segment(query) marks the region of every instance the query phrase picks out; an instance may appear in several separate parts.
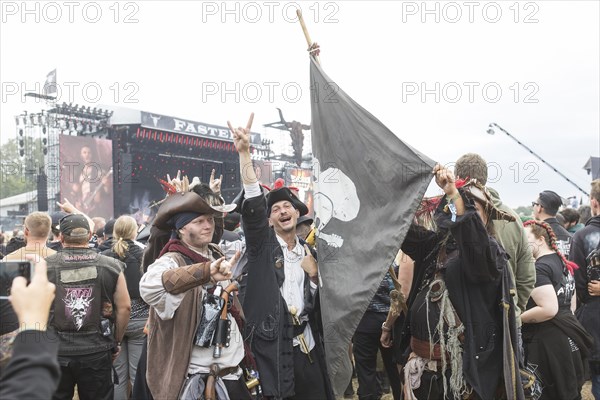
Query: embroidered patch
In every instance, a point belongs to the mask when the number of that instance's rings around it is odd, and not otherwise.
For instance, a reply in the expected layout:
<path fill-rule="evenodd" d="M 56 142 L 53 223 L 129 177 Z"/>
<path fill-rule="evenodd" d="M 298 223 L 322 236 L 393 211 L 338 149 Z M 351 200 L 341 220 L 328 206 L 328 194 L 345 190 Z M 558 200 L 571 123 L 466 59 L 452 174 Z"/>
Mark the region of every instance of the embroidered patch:
<path fill-rule="evenodd" d="M 89 280 L 96 279 L 98 275 L 97 268 L 94 266 L 90 266 L 72 270 L 60 270 L 60 281 L 64 283 L 71 283 L 85 281 Z"/>
<path fill-rule="evenodd" d="M 64 262 L 75 262 L 92 261 L 97 259 L 98 255 L 96 254 L 68 254 L 63 257 Z"/>
<path fill-rule="evenodd" d="M 65 297 L 62 299 L 65 304 L 65 315 L 71 319 L 78 331 L 82 327 L 84 322 L 88 315 L 89 308 L 93 299 L 93 287 L 82 287 L 80 288 L 65 288 Z"/>

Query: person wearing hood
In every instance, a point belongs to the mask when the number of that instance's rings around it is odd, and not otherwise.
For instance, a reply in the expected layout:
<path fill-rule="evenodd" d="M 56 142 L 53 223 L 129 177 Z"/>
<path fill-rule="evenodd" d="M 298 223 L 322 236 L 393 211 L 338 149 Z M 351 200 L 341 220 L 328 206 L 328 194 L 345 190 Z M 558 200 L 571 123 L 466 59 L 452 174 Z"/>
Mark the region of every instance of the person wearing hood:
<path fill-rule="evenodd" d="M 575 271 L 575 279 L 577 299 L 580 305 L 576 312 L 579 321 L 594 338 L 595 342 L 589 361 L 590 372 L 592 383 L 592 392 L 596 399 L 600 399 L 600 179 L 596 179 L 591 183 L 590 200 L 590 205 L 592 216 L 586 223 L 585 227 L 576 232 L 573 237 L 572 248 L 569 258 L 580 267 Z"/>

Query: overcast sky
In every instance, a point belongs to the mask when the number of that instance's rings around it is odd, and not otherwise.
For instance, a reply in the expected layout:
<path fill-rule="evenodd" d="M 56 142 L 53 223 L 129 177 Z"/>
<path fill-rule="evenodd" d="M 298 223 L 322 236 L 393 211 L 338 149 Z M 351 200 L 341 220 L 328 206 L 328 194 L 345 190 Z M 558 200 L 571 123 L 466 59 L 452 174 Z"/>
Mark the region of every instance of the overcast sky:
<path fill-rule="evenodd" d="M 544 188 L 554 190 L 564 197 L 580 195 L 579 191 L 500 131 L 493 136 L 485 134 L 490 121 L 500 125 L 588 192 L 591 178 L 582 168 L 590 156 L 600 155 L 599 97 L 600 49 L 599 1 L 477 2 L 401 2 L 384 1 L 262 2 L 139 1 L 125 2 L 39 2 L 3 1 L 0 33 L 1 142 L 16 136 L 15 116 L 24 110 L 36 111 L 46 105 L 22 98 L 22 94 L 42 85 L 48 72 L 56 68 L 62 101 L 95 106 L 112 104 L 224 126 L 229 118 L 237 125 L 244 124 L 251 110 L 256 113 L 253 131 L 265 132 L 262 124 L 278 120 L 275 106 L 283 109 L 286 119 L 310 123 L 309 66 L 305 39 L 293 12 L 298 5 L 302 8 L 311 37 L 322 46 L 321 63 L 327 74 L 354 99 L 382 121 L 403 140 L 439 162 L 450 163 L 466 152 L 480 153 L 491 165 L 489 185 L 498 189 L 504 201 L 514 207 L 531 203 Z"/>

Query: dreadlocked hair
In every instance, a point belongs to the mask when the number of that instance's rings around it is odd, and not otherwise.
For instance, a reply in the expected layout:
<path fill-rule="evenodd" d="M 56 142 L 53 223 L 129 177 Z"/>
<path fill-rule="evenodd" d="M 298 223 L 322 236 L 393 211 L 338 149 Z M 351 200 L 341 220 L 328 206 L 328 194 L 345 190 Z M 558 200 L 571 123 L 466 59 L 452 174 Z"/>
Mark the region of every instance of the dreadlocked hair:
<path fill-rule="evenodd" d="M 444 230 L 442 231 L 437 231 L 438 239 L 436 243 L 428 254 L 426 254 L 423 260 L 423 265 L 425 265 L 425 270 L 423 274 L 423 279 L 419 288 L 421 290 L 429 285 L 432 280 L 434 279 L 439 267 L 438 262 L 441 253 L 445 253 L 448 246 L 452 246 L 454 239 L 449 230 Z M 421 226 L 420 229 L 424 229 Z"/>
<path fill-rule="evenodd" d="M 423 198 L 419 205 L 414 218 L 414 223 L 425 228 L 429 230 L 435 231 L 437 228 L 434 217 L 435 211 L 438 207 L 441 201 L 443 196 L 437 196 L 435 197 Z"/>
<path fill-rule="evenodd" d="M 565 256 L 559 251 L 557 244 L 557 238 L 554 232 L 549 224 L 545 222 L 533 220 L 529 220 L 524 222 L 524 227 L 529 227 L 536 238 L 543 238 L 550 248 L 559 255 L 564 265 L 572 276 L 575 270 L 579 268 L 577 264 L 571 261 L 566 260 Z"/>

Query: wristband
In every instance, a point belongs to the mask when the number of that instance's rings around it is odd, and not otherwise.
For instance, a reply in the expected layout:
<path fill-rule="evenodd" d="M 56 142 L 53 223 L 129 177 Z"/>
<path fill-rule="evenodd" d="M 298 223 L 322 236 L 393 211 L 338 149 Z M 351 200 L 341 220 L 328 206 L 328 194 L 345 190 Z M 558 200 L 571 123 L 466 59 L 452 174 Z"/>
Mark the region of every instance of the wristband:
<path fill-rule="evenodd" d="M 448 196 L 447 199 L 448 202 L 456 200 L 461 197 L 460 194 L 461 193 L 457 191 L 455 195 L 451 196 Z"/>
<path fill-rule="evenodd" d="M 385 320 L 382 324 L 381 329 L 382 327 L 382 331 L 387 332 L 391 332 L 391 328 L 387 327 Z"/>

